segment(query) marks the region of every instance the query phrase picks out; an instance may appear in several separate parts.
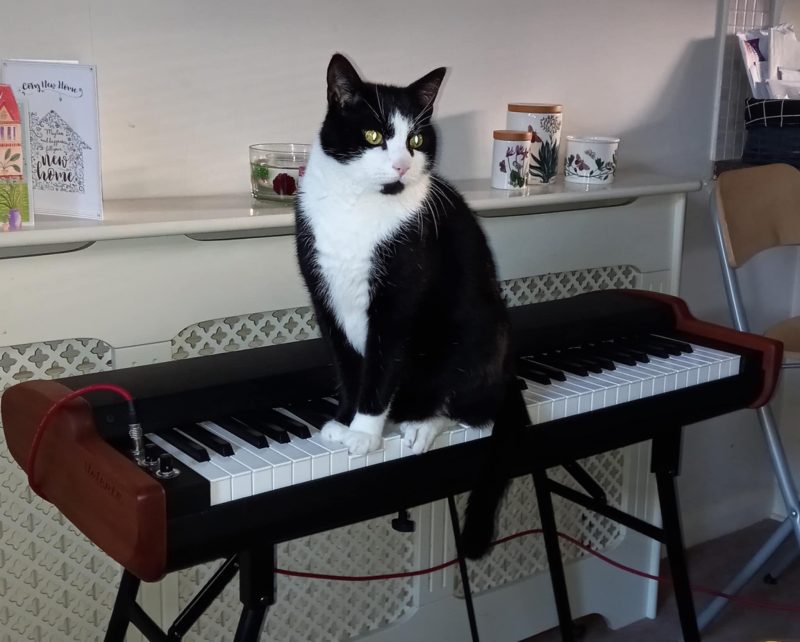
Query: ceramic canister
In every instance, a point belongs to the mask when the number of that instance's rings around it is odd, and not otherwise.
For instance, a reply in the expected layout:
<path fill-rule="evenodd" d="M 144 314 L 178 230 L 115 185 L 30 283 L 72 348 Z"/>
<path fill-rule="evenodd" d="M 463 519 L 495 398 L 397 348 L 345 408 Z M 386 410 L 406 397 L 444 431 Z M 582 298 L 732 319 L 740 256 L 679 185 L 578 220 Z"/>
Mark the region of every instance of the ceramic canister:
<path fill-rule="evenodd" d="M 567 143 L 565 161 L 565 181 L 574 183 L 597 184 L 608 184 L 613 182 L 617 163 L 617 150 L 620 139 L 615 137 L 595 136 L 567 136 Z"/>
<path fill-rule="evenodd" d="M 525 187 L 528 168 L 529 150 L 530 142 L 532 137 L 531 132 L 515 130 L 495 130 L 493 134 L 494 141 L 491 180 L 492 187 L 500 189 L 518 189 Z"/>
<path fill-rule="evenodd" d="M 552 183 L 558 172 L 558 159 L 562 126 L 562 106 L 558 104 L 528 103 L 509 103 L 507 114 L 507 128 L 513 130 L 526 130 L 532 133 L 530 152 L 529 172 L 527 178 L 529 184 Z"/>

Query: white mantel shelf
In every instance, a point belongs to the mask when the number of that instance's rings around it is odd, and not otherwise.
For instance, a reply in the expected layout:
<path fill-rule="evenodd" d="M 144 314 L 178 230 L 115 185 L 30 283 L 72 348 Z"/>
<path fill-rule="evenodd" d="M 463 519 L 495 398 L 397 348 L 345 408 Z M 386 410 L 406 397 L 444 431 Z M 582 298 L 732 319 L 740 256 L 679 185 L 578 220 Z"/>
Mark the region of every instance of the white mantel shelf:
<path fill-rule="evenodd" d="M 62 244 L 83 244 L 101 240 L 180 235 L 212 236 L 219 235 L 264 236 L 293 233 L 294 215 L 291 205 L 254 200 L 249 194 L 228 195 L 112 200 L 104 201 L 104 221 L 93 221 L 56 216 L 36 216 L 35 225 L 0 234 L 0 249 Z M 701 189 L 701 181 L 675 178 L 629 170 L 618 174 L 612 185 L 586 186 L 559 181 L 551 186 L 533 187 L 516 191 L 495 190 L 489 187 L 488 179 L 475 179 L 455 182 L 471 207 L 481 216 L 494 216 L 521 213 L 537 213 L 608 206 L 628 202 L 640 197 L 691 192 Z"/>

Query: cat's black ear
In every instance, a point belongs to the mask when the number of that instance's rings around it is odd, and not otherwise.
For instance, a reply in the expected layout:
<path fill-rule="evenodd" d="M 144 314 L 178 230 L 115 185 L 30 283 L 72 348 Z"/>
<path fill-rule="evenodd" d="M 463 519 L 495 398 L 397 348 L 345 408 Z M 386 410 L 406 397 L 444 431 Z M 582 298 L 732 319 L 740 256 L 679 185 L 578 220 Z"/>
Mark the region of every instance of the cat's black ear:
<path fill-rule="evenodd" d="M 363 83 L 354 67 L 343 55 L 336 53 L 332 57 L 329 63 L 327 73 L 327 91 L 329 106 L 341 108 L 355 101 Z"/>
<path fill-rule="evenodd" d="M 440 67 L 430 72 L 410 85 L 409 89 L 414 92 L 421 103 L 426 106 L 432 104 L 435 99 L 441 84 L 446 74 L 446 68 Z"/>

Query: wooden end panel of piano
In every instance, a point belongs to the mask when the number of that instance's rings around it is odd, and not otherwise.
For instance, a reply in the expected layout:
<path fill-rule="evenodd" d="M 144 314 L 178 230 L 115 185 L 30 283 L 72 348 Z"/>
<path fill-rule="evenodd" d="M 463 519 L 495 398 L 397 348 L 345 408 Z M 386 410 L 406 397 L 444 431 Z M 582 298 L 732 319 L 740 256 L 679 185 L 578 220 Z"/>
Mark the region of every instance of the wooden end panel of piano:
<path fill-rule="evenodd" d="M 621 290 L 623 292 L 637 296 L 643 296 L 659 300 L 671 307 L 676 319 L 676 330 L 735 345 L 762 353 L 761 365 L 763 376 L 763 383 L 758 395 L 748 406 L 752 408 L 757 408 L 767 403 L 771 398 L 777 385 L 783 358 L 783 343 L 761 335 L 742 332 L 726 327 L 699 320 L 692 315 L 686 303 L 681 299 L 670 295 L 640 290 Z"/>
<path fill-rule="evenodd" d="M 90 405 L 82 399 L 75 399 L 66 405 L 54 416 L 41 441 L 37 457 L 35 476 L 44 498 L 51 502 L 83 533 L 109 555 L 142 580 L 155 581 L 164 575 L 166 566 L 166 500 L 162 486 L 104 440 L 96 431 Z M 33 437 L 42 418 L 53 404 L 71 391 L 55 381 L 32 381 L 19 384 L 8 389 L 2 397 L 2 419 L 8 448 L 20 467 L 25 469 Z"/>

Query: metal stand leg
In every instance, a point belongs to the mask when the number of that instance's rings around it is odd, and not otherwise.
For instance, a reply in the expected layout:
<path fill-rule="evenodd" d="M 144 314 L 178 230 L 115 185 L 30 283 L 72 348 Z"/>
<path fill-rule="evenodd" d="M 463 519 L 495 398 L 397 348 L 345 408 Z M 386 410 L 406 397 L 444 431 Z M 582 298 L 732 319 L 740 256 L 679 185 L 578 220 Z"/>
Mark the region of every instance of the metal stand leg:
<path fill-rule="evenodd" d="M 251 549 L 238 554 L 240 579 L 240 600 L 243 606 L 236 633 L 233 642 L 258 642 L 264 625 L 268 607 L 275 603 L 275 547 L 266 543 L 263 548 Z"/>
<path fill-rule="evenodd" d="M 105 642 L 123 642 L 128 627 L 130 622 L 130 608 L 135 602 L 136 597 L 140 584 L 140 580 L 125 569 L 122 576 L 105 637 Z"/>
<path fill-rule="evenodd" d="M 652 469 L 656 477 L 663 527 L 664 541 L 666 548 L 684 642 L 700 642 L 700 636 L 689 578 L 683 542 L 675 481 L 677 475 L 680 455 L 680 428 L 676 428 L 674 434 L 656 437 L 653 441 Z"/>
<path fill-rule="evenodd" d="M 464 594 L 472 642 L 479 642 L 479 638 L 474 607 L 465 558 L 462 553 L 461 536 L 458 513 L 456 507 L 454 498 L 451 494 L 447 499 L 456 549 L 462 583 L 464 590 Z"/>
<path fill-rule="evenodd" d="M 549 568 L 549 572 L 552 584 L 562 642 L 574 642 L 575 637 L 564 570 L 560 550 L 552 500 L 548 487 L 546 471 L 536 468 L 532 474 L 538 505 Z"/>
<path fill-rule="evenodd" d="M 232 556 L 225 561 L 206 584 L 202 587 L 189 604 L 178 616 L 168 630 L 168 637 L 172 640 L 180 640 L 189 630 L 210 605 L 230 582 L 239 569 L 238 556 Z"/>

